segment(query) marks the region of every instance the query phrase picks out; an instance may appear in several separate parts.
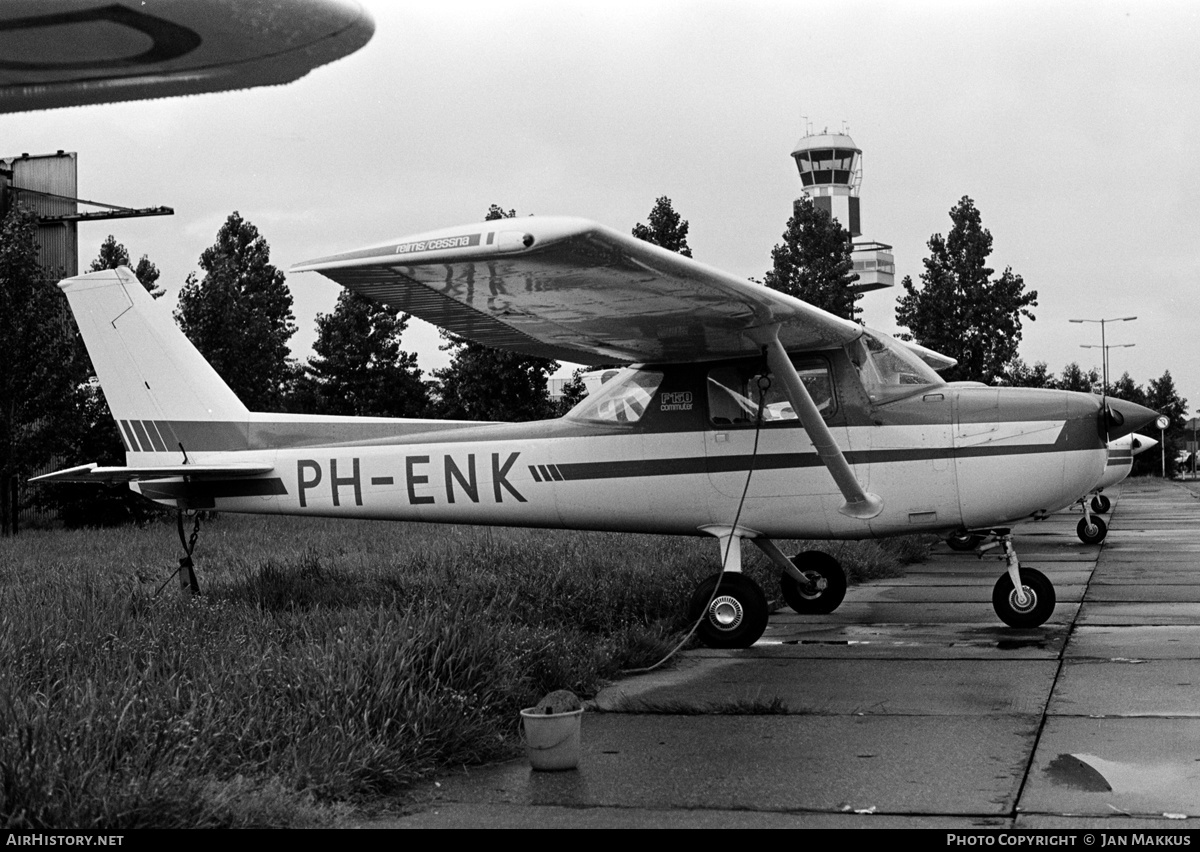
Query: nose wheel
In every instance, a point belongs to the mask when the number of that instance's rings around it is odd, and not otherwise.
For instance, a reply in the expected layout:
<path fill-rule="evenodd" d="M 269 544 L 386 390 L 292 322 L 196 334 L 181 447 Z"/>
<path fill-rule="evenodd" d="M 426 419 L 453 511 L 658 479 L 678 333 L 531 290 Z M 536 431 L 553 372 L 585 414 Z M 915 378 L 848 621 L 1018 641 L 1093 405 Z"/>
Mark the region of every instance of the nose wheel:
<path fill-rule="evenodd" d="M 992 599 L 995 612 L 1006 625 L 1016 628 L 1031 628 L 1041 626 L 1052 614 L 1056 604 L 1056 595 L 1052 584 L 1044 574 L 1032 568 L 1020 568 L 1021 595 L 1017 591 L 1008 573 L 1001 576 L 994 587 Z"/>
<path fill-rule="evenodd" d="M 1077 537 L 1085 544 L 1096 544 L 1102 542 L 1107 534 L 1107 527 L 1104 519 L 1096 515 L 1091 515 L 1080 520 L 1077 526 Z"/>
<path fill-rule="evenodd" d="M 1104 540 L 1108 532 L 1106 522 L 1097 513 L 1111 508 L 1111 503 L 1105 495 L 1098 494 L 1089 501 L 1087 494 L 1077 501 L 1083 511 L 1083 517 L 1077 525 L 1077 536 L 1085 544 L 1098 544 Z"/>
<path fill-rule="evenodd" d="M 1046 622 L 1052 614 L 1056 605 L 1056 596 L 1053 585 L 1047 577 L 1036 569 L 1021 566 L 1014 546 L 1011 530 L 1006 528 L 996 528 L 985 533 L 992 540 L 976 549 L 981 558 L 986 551 L 1002 547 L 1008 570 L 997 580 L 993 590 L 992 601 L 995 612 L 1006 625 L 1016 628 L 1035 628 Z"/>

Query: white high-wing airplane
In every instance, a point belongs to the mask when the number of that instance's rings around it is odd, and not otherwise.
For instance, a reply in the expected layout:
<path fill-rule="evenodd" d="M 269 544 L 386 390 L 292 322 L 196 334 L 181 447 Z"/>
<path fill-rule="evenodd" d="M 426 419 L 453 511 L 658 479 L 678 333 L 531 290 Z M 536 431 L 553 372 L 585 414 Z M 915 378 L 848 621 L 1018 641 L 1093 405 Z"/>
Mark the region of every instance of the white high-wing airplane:
<path fill-rule="evenodd" d="M 1107 445 L 1108 455 L 1104 474 L 1091 491 L 1079 500 L 1084 516 L 1077 526 L 1077 534 L 1081 541 L 1090 544 L 1102 542 L 1107 534 L 1107 526 L 1101 515 L 1111 509 L 1111 500 L 1102 492 L 1107 488 L 1112 488 L 1129 476 L 1133 466 L 1133 457 L 1158 445 L 1158 440 L 1139 434 L 1129 434 L 1111 441 Z"/>
<path fill-rule="evenodd" d="M 1063 391 L 947 385 L 910 347 L 785 295 L 583 219 L 532 217 L 463 225 L 300 264 L 291 271 L 319 271 L 349 288 L 487 345 L 584 364 L 633 363 L 559 420 L 514 424 L 270 414 L 248 411 L 127 270 L 96 272 L 62 282 L 127 450 L 127 467 L 86 465 L 39 478 L 44 481 L 125 481 L 151 499 L 176 508 L 712 536 L 719 542 L 722 570 L 697 586 L 691 605 L 706 644 L 742 648 L 758 640 L 767 625 L 768 601 L 759 586 L 741 573 L 741 542 L 749 538 L 780 568 L 783 598 L 797 612 L 831 612 L 841 602 L 847 582 L 836 559 L 815 550 L 787 559 L 772 542 L 789 538 L 856 539 L 922 532 L 978 531 L 1001 542 L 1009 562 L 992 595 L 997 614 L 1010 626 L 1038 626 L 1054 610 L 1054 588 L 1042 573 L 1018 564 L 1008 523 L 1064 508 L 1093 487 L 1106 467 L 1105 435 L 1124 435 L 1157 416 L 1139 405 Z M 950 360 L 916 346 L 916 353 L 944 367 Z"/>

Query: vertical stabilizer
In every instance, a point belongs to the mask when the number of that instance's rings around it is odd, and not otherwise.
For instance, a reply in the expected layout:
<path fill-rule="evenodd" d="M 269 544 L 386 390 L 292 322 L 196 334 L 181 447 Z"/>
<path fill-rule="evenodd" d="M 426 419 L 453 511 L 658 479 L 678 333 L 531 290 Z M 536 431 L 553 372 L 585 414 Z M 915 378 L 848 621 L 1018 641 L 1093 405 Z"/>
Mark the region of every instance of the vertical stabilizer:
<path fill-rule="evenodd" d="M 210 431 L 218 422 L 224 426 L 221 432 L 237 431 L 244 435 L 249 411 L 179 329 L 166 307 L 157 303 L 127 267 L 69 278 L 58 284 L 67 297 L 110 408 L 130 452 L 172 453 L 177 459 L 181 443 L 185 449 L 194 449 L 194 436 Z"/>

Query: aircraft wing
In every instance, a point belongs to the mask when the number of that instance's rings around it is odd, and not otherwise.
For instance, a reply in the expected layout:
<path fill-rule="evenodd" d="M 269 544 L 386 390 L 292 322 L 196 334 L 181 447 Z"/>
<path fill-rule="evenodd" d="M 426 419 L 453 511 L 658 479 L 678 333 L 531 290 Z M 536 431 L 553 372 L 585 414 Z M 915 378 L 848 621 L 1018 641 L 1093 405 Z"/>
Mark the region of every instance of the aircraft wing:
<path fill-rule="evenodd" d="M 780 323 L 779 339 L 789 352 L 842 346 L 862 335 L 862 327 L 796 299 L 587 220 L 562 217 L 527 217 L 488 221 L 426 233 L 292 266 L 291 272 L 317 271 L 363 296 L 413 314 L 465 338 L 496 348 L 583 364 L 701 361 L 759 353 L 760 349 L 744 332 L 751 328 Z"/>
<path fill-rule="evenodd" d="M 145 481 L 183 477 L 198 479 L 227 479 L 231 477 L 253 476 L 268 473 L 274 469 L 271 465 L 248 463 L 238 463 L 218 465 L 198 465 L 194 464 L 162 466 L 126 467 L 101 467 L 94 463 L 74 467 L 32 478 L 29 482 L 70 482 L 103 483 Z"/>
<path fill-rule="evenodd" d="M 291 0 L 285 3 L 232 2 L 228 0 L 176 0 L 148 4 L 142 0 L 3 0 L 0 4 L 0 113 L 162 97 L 281 84 L 296 80 L 317 67 L 353 52 L 368 42 L 375 28 L 371 16 L 354 0 Z"/>

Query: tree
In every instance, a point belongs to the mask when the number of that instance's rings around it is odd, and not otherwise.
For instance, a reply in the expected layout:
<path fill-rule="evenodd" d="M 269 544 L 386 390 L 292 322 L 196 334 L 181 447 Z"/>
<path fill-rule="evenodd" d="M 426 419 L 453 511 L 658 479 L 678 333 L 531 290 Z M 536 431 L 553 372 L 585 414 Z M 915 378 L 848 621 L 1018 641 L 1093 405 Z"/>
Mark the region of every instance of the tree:
<path fill-rule="evenodd" d="M 772 251 L 773 267 L 764 277 L 765 285 L 841 317 L 853 320 L 862 311 L 856 304 L 862 295 L 850 287 L 858 277 L 852 270 L 850 234 L 826 211 L 816 206 L 810 198 L 805 197 L 796 202 L 793 215 L 788 221 L 783 237 L 784 242 L 776 245 Z"/>
<path fill-rule="evenodd" d="M 122 266 L 132 268 L 135 275 L 146 290 L 156 299 L 160 298 L 165 292 L 163 288 L 156 286 L 160 273 L 157 267 L 143 254 L 136 266 L 131 263 L 129 254 L 123 244 L 117 243 L 115 237 L 110 234 L 101 245 L 98 257 L 93 260 L 90 266 L 90 271 L 99 271 L 107 269 L 115 269 Z"/>
<path fill-rule="evenodd" d="M 516 218 L 516 213 L 514 208 L 507 211 L 495 204 L 491 204 L 485 217 L 484 221 L 491 221 L 508 218 Z"/>
<path fill-rule="evenodd" d="M 682 220 L 679 214 L 674 211 L 671 199 L 665 195 L 658 198 L 649 215 L 649 226 L 638 222 L 632 230 L 633 236 L 688 257 L 692 257 L 691 250 L 687 243 L 687 237 L 689 225 L 687 220 Z"/>
<path fill-rule="evenodd" d="M 449 342 L 441 348 L 455 352 L 449 367 L 433 372 L 439 383 L 438 391 L 440 400 L 438 411 L 440 416 L 452 419 L 497 421 L 524 421 L 550 418 L 557 414 L 548 393 L 548 378 L 558 367 L 556 361 L 494 349 L 444 334 Z"/>
<path fill-rule="evenodd" d="M 45 279 L 39 265 L 36 241 L 37 216 L 15 205 L 0 224 L 0 533 L 16 532 L 17 504 L 17 482 L 46 464 L 59 447 L 58 431 L 69 416 L 83 369 L 77 357 L 74 327 L 66 313 L 62 295 L 53 282 Z"/>
<path fill-rule="evenodd" d="M 562 416 L 566 414 L 588 395 L 587 387 L 583 379 L 584 374 L 594 369 L 600 369 L 600 367 L 589 367 L 585 366 L 575 369 L 570 378 L 564 385 L 560 396 L 555 405 L 555 416 Z"/>
<path fill-rule="evenodd" d="M 1167 417 L 1169 422 L 1167 429 L 1160 436 L 1164 442 L 1164 446 L 1157 454 L 1160 469 L 1164 458 L 1166 468 L 1164 475 L 1169 478 L 1175 475 L 1178 467 L 1176 459 L 1184 444 L 1191 436 L 1184 428 L 1187 411 L 1187 400 L 1180 397 L 1177 392 L 1169 369 L 1158 379 L 1151 379 L 1146 392 L 1146 406 Z"/>
<path fill-rule="evenodd" d="M 444 333 L 443 337 L 449 342 L 441 348 L 452 353 L 450 365 L 434 372 L 438 393 L 437 414 L 450 419 L 523 421 L 549 418 L 556 414 L 548 392 L 548 378 L 558 367 L 557 361 L 498 350 Z M 484 221 L 516 217 L 515 210 L 506 211 L 492 203 Z"/>
<path fill-rule="evenodd" d="M 428 393 L 417 365 L 417 355 L 401 350 L 401 338 L 410 318 L 395 309 L 375 303 L 349 290 L 342 290 L 332 314 L 318 314 L 316 322 L 318 336 L 313 346 L 314 356 L 306 367 L 295 394 L 300 409 L 315 413 L 361 416 L 422 417 L 428 409 Z"/>
<path fill-rule="evenodd" d="M 1029 308 L 1037 306 L 1037 291 L 1025 292 L 1024 281 L 1009 268 L 996 278 L 986 263 L 992 249 L 992 235 L 982 227 L 980 214 L 971 198 L 964 196 L 950 212 L 953 227 L 946 238 L 935 233 L 927 243 L 931 255 L 924 260 L 925 271 L 921 274 L 922 286 L 919 290 L 907 275 L 902 283 L 905 293 L 897 300 L 896 323 L 907 328 L 911 333 L 900 335 L 958 360 L 958 365 L 942 373 L 947 380 L 975 380 L 991 383 L 1015 356 L 1021 339 L 1022 318 L 1035 319 Z"/>
<path fill-rule="evenodd" d="M 1053 375 L 1049 372 L 1047 363 L 1043 361 L 1036 362 L 1031 367 L 1022 360 L 1018 356 L 1006 365 L 998 383 L 1012 387 L 1053 388 L 1059 387 Z"/>
<path fill-rule="evenodd" d="M 299 371 L 289 356 L 288 341 L 295 332 L 291 295 L 286 286 L 283 273 L 270 263 L 269 246 L 254 226 L 234 211 L 219 230 L 216 243 L 201 254 L 199 264 L 206 274 L 200 281 L 190 272 L 180 293 L 175 318 L 182 330 L 242 401 L 252 410 L 281 410 L 286 393 Z"/>
<path fill-rule="evenodd" d="M 1098 392 L 1102 383 L 1100 374 L 1095 368 L 1091 368 L 1085 373 L 1077 362 L 1072 362 L 1065 366 L 1056 386 L 1064 390 L 1087 393 Z"/>

